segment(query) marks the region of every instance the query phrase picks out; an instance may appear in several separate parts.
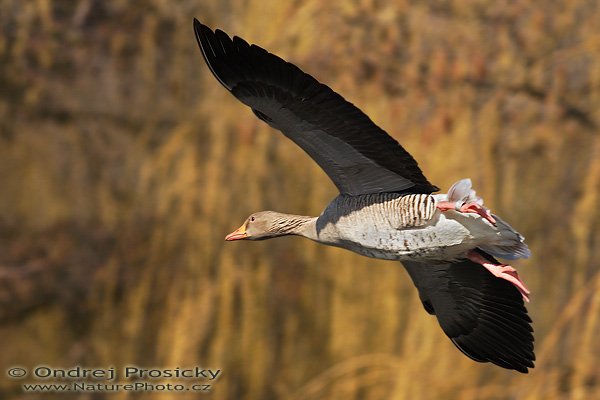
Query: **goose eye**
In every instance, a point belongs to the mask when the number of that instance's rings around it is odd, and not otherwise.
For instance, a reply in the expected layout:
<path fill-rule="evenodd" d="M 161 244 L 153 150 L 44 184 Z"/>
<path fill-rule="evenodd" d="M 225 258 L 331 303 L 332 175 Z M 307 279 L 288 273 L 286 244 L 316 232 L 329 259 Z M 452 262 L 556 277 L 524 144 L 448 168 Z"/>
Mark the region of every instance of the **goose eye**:
<path fill-rule="evenodd" d="M 251 222 L 254 222 L 255 221 L 255 217 L 253 215 L 250 219 Z"/>

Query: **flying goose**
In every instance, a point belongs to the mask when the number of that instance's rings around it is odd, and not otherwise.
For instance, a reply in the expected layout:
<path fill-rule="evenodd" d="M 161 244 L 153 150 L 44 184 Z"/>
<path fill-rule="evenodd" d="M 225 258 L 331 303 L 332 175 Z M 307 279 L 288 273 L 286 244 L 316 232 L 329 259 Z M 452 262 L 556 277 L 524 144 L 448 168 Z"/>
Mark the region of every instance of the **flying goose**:
<path fill-rule="evenodd" d="M 249 216 L 240 228 L 226 236 L 226 240 L 259 240 L 288 235 L 299 235 L 324 244 L 344 248 L 369 257 L 401 261 L 417 288 L 425 310 L 436 317 L 443 331 L 464 354 L 477 362 L 488 362 L 524 373 L 534 367 L 533 330 L 523 299 L 528 300 L 529 291 L 513 267 L 498 262 L 494 257 L 510 259 L 527 258 L 530 254 L 523 237 L 499 217 L 490 213 L 473 189 L 470 180 L 464 179 L 454 184 L 446 194 L 431 194 L 439 190 L 426 179 L 414 158 L 398 143 L 357 108 L 331 89 L 292 64 L 267 51 L 236 36 L 231 38 L 221 30 L 212 30 L 194 18 L 194 30 L 203 57 L 214 76 L 234 96 L 249 107 L 258 118 L 280 131 L 304 150 L 326 173 L 340 192 L 318 217 L 286 214 L 272 211 L 257 212 Z"/>

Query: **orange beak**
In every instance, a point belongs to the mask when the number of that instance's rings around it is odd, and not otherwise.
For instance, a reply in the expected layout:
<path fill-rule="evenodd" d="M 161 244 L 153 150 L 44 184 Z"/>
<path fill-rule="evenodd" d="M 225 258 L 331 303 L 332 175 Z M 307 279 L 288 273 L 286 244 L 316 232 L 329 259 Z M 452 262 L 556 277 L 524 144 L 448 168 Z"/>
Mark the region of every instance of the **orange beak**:
<path fill-rule="evenodd" d="M 231 241 L 245 239 L 248 237 L 246 231 L 246 224 L 245 222 L 242 226 L 233 232 L 227 235 L 225 238 L 226 241 Z"/>

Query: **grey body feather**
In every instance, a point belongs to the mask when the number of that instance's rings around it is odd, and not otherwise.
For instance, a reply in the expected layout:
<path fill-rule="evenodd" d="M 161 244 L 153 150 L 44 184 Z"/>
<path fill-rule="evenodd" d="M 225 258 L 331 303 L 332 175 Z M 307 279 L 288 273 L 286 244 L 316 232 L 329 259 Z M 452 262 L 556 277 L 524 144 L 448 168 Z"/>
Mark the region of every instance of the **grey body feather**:
<path fill-rule="evenodd" d="M 340 195 L 332 201 L 315 222 L 316 241 L 345 248 L 366 256 L 391 260 L 453 260 L 464 258 L 469 250 L 478 247 L 485 247 L 489 250 L 501 249 L 506 253 L 510 253 L 512 248 L 527 249 L 522 237 L 504 222 L 495 226 L 476 214 L 467 214 L 454 211 L 440 212 L 436 207 L 436 196 L 421 194 L 402 195 L 387 193 L 356 196 Z M 518 253 L 522 256 L 528 256 L 528 250 Z"/>

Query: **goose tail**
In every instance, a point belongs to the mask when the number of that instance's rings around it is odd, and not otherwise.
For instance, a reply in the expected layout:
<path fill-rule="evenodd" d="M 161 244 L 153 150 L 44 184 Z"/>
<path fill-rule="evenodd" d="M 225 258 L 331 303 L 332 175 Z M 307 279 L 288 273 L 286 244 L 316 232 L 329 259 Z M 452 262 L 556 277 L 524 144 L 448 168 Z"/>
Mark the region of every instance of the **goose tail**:
<path fill-rule="evenodd" d="M 481 250 L 485 251 L 495 257 L 511 260 L 522 258 L 528 258 L 531 256 L 531 252 L 527 245 L 524 243 L 525 238 L 507 223 L 495 214 L 493 214 L 493 217 L 496 221 L 496 225 L 501 237 L 506 239 L 491 245 L 480 246 Z"/>
<path fill-rule="evenodd" d="M 525 238 L 507 223 L 495 214 L 490 214 L 493 218 L 501 240 L 485 246 L 480 246 L 480 249 L 495 257 L 511 260 L 522 258 L 529 258 L 531 253 L 528 247 L 524 242 Z M 449 201 L 456 202 L 461 205 L 468 203 L 475 202 L 487 210 L 483 205 L 483 199 L 476 194 L 472 187 L 472 181 L 467 178 L 454 183 L 447 193 L 446 198 Z"/>

